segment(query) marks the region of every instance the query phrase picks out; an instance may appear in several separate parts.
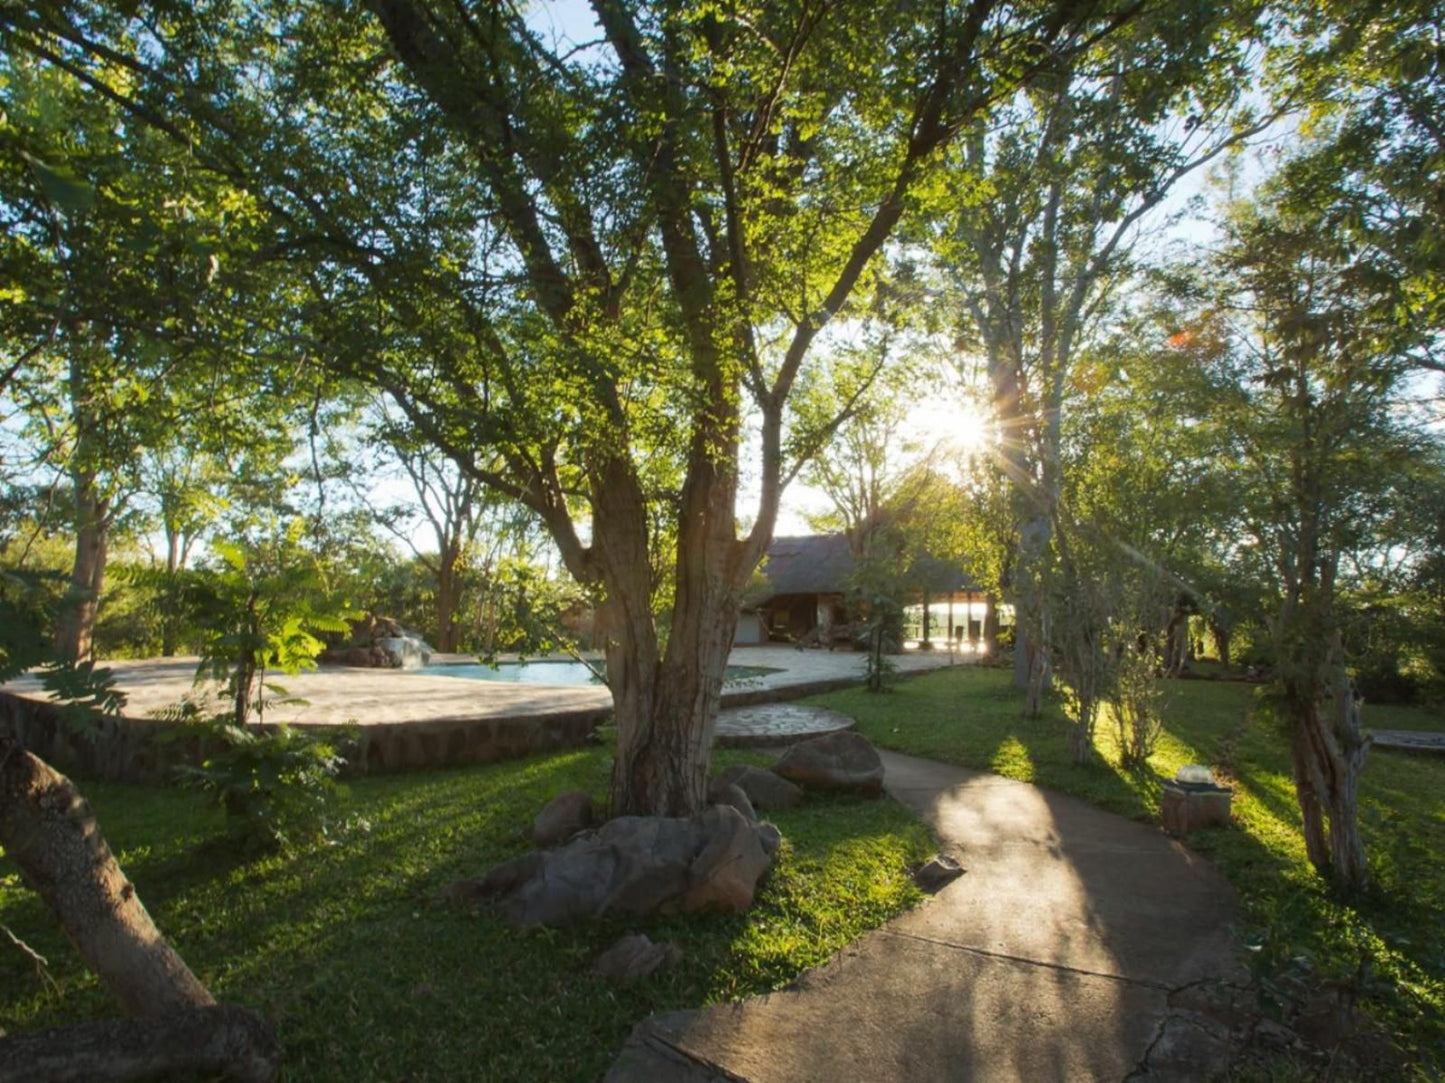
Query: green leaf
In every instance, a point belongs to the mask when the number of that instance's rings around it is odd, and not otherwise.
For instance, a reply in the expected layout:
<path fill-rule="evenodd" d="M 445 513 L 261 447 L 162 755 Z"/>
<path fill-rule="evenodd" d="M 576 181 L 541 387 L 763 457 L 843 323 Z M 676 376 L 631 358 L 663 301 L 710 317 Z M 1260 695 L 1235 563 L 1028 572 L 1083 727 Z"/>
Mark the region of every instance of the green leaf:
<path fill-rule="evenodd" d="M 22 155 L 30 166 L 47 198 L 62 214 L 69 215 L 85 211 L 94 205 L 96 193 L 92 185 L 64 167 L 50 164 L 22 150 Z"/>

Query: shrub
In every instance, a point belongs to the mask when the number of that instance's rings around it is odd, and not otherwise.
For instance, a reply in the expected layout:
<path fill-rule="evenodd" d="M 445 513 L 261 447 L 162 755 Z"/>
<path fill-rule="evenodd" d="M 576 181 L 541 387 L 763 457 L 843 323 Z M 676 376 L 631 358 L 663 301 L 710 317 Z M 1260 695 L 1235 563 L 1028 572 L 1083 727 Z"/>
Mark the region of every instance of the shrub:
<path fill-rule="evenodd" d="M 1136 767 L 1144 765 L 1154 750 L 1162 730 L 1163 687 L 1154 672 L 1154 659 L 1144 652 L 1126 648 L 1120 654 L 1109 695 L 1122 763 L 1126 767 Z"/>
<path fill-rule="evenodd" d="M 224 714 L 204 724 L 222 744 L 222 750 L 199 765 L 178 768 L 183 783 L 211 794 L 226 812 L 231 839 L 244 850 L 267 850 L 287 847 L 306 838 L 325 834 L 327 803 L 340 789 L 336 780 L 345 761 L 333 742 L 282 725 L 260 731 L 235 727 Z"/>

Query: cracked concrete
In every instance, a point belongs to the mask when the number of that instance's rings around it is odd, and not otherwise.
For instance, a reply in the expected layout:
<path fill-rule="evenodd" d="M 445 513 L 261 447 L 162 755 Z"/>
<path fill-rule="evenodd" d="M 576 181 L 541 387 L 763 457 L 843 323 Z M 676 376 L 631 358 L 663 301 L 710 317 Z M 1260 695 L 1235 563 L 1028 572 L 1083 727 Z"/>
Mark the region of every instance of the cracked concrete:
<path fill-rule="evenodd" d="M 921 814 L 969 871 L 925 904 L 860 940 L 783 992 L 708 1009 L 655 1016 L 637 1026 L 608 1078 L 615 1083 L 643 1079 L 744 1080 L 754 1083 L 818 1080 L 1042 1080 L 1207 1079 L 1228 1069 L 1230 1024 L 1218 1016 L 1249 981 L 1229 928 L 1237 913 L 1231 888 L 1204 861 L 1159 831 L 1024 783 L 885 752 L 886 789 Z"/>

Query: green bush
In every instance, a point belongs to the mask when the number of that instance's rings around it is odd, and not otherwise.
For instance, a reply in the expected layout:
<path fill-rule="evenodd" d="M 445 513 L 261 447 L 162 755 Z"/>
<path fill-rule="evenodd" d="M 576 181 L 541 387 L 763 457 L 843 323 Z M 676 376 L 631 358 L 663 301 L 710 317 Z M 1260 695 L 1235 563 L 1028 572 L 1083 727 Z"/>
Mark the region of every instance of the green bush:
<path fill-rule="evenodd" d="M 228 833 L 234 844 L 247 851 L 282 849 L 326 833 L 328 804 L 340 789 L 336 780 L 345 761 L 333 742 L 281 725 L 261 731 L 237 728 L 224 716 L 205 724 L 224 749 L 199 765 L 177 768 L 183 783 L 211 794 L 227 815 Z"/>

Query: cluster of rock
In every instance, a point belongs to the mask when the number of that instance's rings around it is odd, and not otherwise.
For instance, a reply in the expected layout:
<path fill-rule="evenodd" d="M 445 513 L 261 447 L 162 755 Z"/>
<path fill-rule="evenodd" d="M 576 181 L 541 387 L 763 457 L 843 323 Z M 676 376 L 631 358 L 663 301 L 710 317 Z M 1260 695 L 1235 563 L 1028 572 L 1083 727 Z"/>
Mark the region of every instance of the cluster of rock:
<path fill-rule="evenodd" d="M 370 615 L 351 623 L 351 632 L 346 645 L 322 651 L 318 658 L 321 663 L 368 668 L 409 668 L 428 664 L 434 652 L 420 635 L 407 629 L 392 618 Z"/>
<path fill-rule="evenodd" d="M 564 925 L 618 914 L 634 916 L 706 910 L 739 911 L 748 908 L 780 842 L 778 830 L 729 804 L 714 804 L 695 817 L 621 816 L 591 828 L 592 806 L 586 794 L 567 793 L 556 798 L 537 816 L 533 837 L 543 847 L 495 867 L 478 879 L 455 882 L 444 893 L 450 900 L 473 905 L 487 902 L 504 921 L 518 928 Z"/>
<path fill-rule="evenodd" d="M 531 833 L 536 850 L 494 867 L 479 878 L 456 881 L 443 892 L 443 899 L 467 905 L 488 905 L 507 923 L 518 928 L 565 925 L 613 915 L 635 916 L 708 910 L 739 912 L 749 907 L 782 841 L 777 826 L 759 818 L 759 812 L 796 808 L 804 800 L 804 788 L 875 795 L 882 792 L 883 765 L 876 751 L 862 736 L 845 730 L 791 746 L 771 771 L 749 766 L 729 766 L 712 779 L 708 792 L 709 807 L 694 817 L 620 816 L 598 824 L 591 795 L 574 791 L 555 796 L 536 816 Z M 628 935 L 598 958 L 597 971 L 622 979 L 638 978 L 676 960 L 676 946 L 655 944 L 642 935 Z"/>

